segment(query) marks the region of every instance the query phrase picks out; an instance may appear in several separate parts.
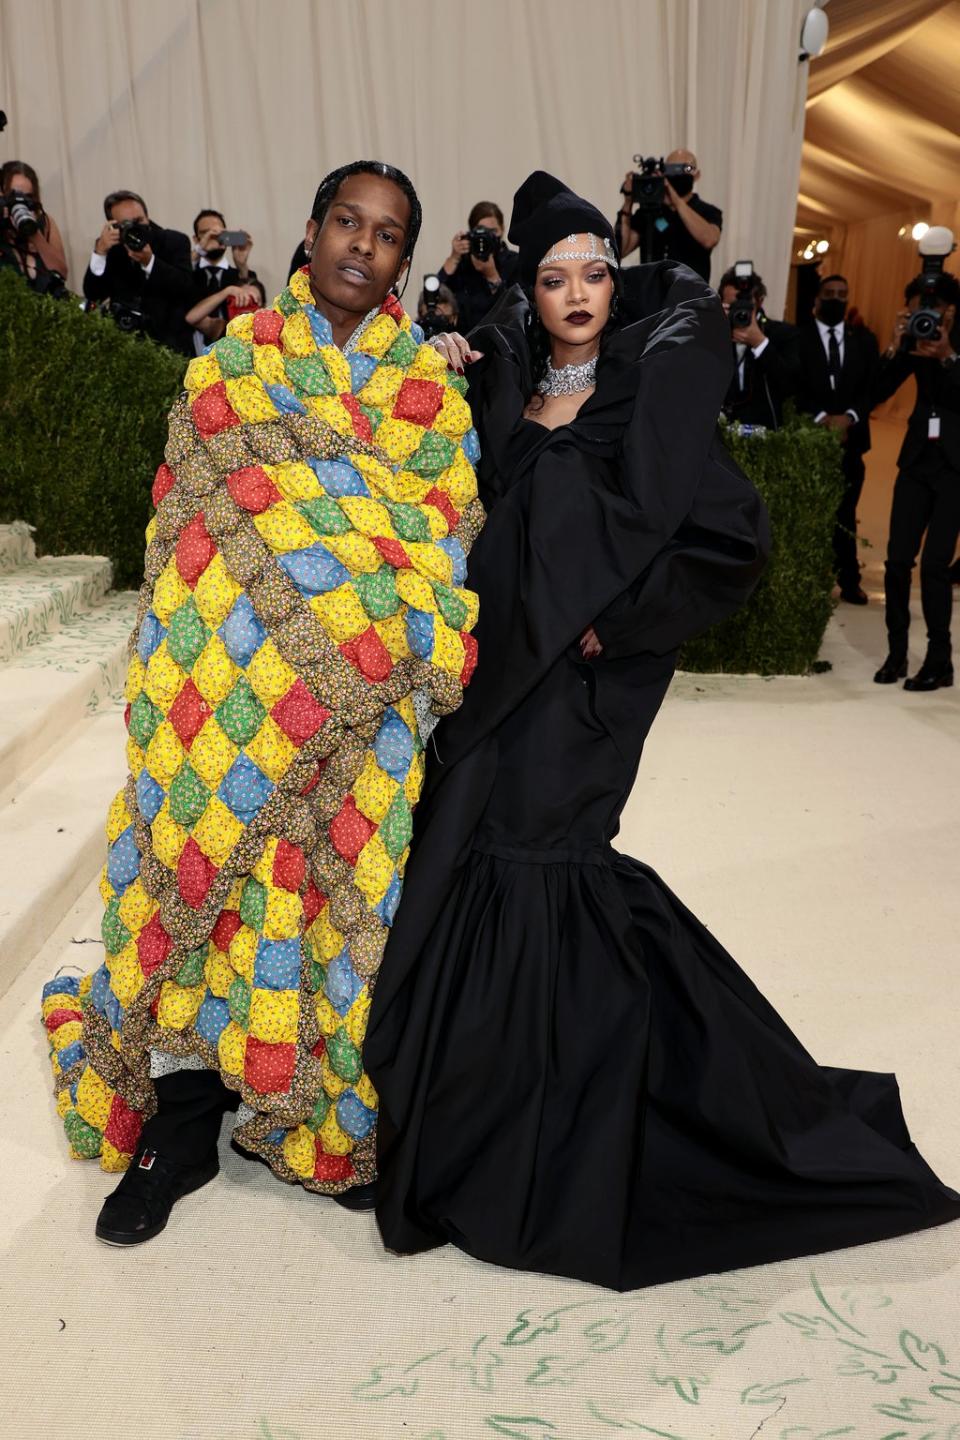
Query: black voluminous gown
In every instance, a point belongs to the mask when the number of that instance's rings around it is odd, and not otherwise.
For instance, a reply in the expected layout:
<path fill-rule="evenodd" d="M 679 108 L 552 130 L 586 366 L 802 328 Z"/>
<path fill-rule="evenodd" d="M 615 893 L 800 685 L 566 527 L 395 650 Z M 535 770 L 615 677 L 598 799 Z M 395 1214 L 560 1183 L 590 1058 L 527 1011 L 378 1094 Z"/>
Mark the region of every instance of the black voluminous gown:
<path fill-rule="evenodd" d="M 378 1222 L 387 1247 L 406 1254 L 451 1242 L 480 1259 L 624 1289 L 881 1239 L 960 1217 L 960 1197 L 939 1182 L 908 1138 L 894 1076 L 819 1067 L 732 959 L 649 868 L 611 848 L 650 727 L 671 681 L 677 645 L 742 604 L 761 571 L 768 541 L 764 507 L 717 440 L 715 424 L 730 370 L 729 330 L 715 295 L 686 268 L 667 262 L 642 268 L 647 315 L 605 343 L 594 392 L 572 424 L 551 432 L 522 417 L 527 355 L 520 292 L 514 290 L 472 340 L 486 355 L 471 374 L 470 398 L 484 451 L 479 475 L 490 518 L 470 557 L 470 584 L 480 592 L 480 665 L 460 711 L 439 726 L 399 908 L 374 996 L 364 1058 L 380 1097 Z M 597 662 L 581 660 L 577 639 L 592 622 L 605 647 Z"/>

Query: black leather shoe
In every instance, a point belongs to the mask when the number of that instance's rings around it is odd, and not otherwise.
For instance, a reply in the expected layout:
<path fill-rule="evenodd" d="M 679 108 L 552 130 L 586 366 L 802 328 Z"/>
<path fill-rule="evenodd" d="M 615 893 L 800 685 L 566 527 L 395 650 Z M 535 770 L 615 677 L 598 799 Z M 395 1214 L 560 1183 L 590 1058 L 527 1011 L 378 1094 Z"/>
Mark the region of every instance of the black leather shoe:
<path fill-rule="evenodd" d="M 903 688 L 908 691 L 917 692 L 928 692 L 943 688 L 948 688 L 954 686 L 954 670 L 951 662 L 932 664 L 925 660 L 916 675 L 905 680 Z"/>
<path fill-rule="evenodd" d="M 907 662 L 905 658 L 899 660 L 889 654 L 874 676 L 874 683 L 881 684 L 893 684 L 905 677 L 907 673 Z"/>
<path fill-rule="evenodd" d="M 849 586 L 841 586 L 840 591 L 840 599 L 845 602 L 851 604 L 861 606 L 867 605 L 869 602 L 868 596 L 860 584 Z"/>
<path fill-rule="evenodd" d="M 342 1193 L 320 1197 L 331 1199 L 345 1209 L 356 1212 L 372 1211 L 376 1204 L 376 1182 L 374 1181 L 352 1187 Z M 240 1145 L 235 1139 L 231 1138 L 230 1147 L 243 1158 L 256 1161 L 270 1168 L 268 1161 L 262 1156 Z"/>
<path fill-rule="evenodd" d="M 155 1237 L 166 1227 L 173 1205 L 181 1198 L 213 1180 L 220 1170 L 216 1149 L 201 1165 L 189 1166 L 173 1163 L 153 1150 L 141 1150 L 135 1156 L 116 1189 L 106 1198 L 97 1220 L 95 1234 L 102 1242 L 119 1246 L 137 1245 Z"/>
<path fill-rule="evenodd" d="M 347 1210 L 357 1212 L 371 1211 L 376 1207 L 377 1189 L 376 1181 L 366 1183 L 358 1185 L 331 1197 L 338 1205 Z"/>

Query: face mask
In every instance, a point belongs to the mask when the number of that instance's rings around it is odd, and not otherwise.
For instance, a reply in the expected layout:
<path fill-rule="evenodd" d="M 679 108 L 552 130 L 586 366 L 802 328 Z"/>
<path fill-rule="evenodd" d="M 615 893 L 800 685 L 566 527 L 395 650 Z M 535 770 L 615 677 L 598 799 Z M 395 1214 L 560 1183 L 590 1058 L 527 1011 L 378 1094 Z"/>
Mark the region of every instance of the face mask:
<path fill-rule="evenodd" d="M 202 252 L 207 261 L 211 263 L 215 263 L 221 259 L 226 253 L 225 247 L 216 247 L 212 249 L 206 250 Z"/>
<path fill-rule="evenodd" d="M 671 177 L 670 182 L 675 192 L 681 197 L 685 197 L 692 193 L 694 182 L 693 177 L 688 175 Z"/>
<path fill-rule="evenodd" d="M 829 327 L 836 326 L 843 322 L 848 302 L 837 298 L 824 298 L 819 303 L 818 318 Z"/>

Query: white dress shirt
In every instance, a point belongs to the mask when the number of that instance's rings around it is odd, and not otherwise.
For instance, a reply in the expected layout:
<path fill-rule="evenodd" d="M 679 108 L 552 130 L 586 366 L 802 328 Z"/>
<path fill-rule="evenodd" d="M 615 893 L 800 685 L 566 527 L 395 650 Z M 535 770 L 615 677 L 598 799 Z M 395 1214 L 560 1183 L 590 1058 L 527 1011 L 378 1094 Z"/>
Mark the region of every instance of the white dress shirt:
<path fill-rule="evenodd" d="M 105 273 L 106 267 L 106 256 L 100 254 L 94 250 L 91 254 L 89 265 L 91 272 L 96 276 L 101 276 Z M 151 253 L 151 258 L 146 265 L 141 267 L 145 276 L 149 276 L 154 266 L 155 259 L 155 255 Z"/>
<path fill-rule="evenodd" d="M 845 328 L 843 321 L 832 327 L 826 325 L 816 316 L 815 321 L 829 366 L 830 333 L 832 328 L 835 334 L 839 350 L 840 365 L 842 370 L 845 354 Z M 855 424 L 859 418 L 858 413 L 852 409 L 848 409 L 844 412 L 850 416 Z M 815 415 L 815 421 L 819 422 L 829 413 L 824 410 Z M 835 388 L 835 379 L 831 373 L 831 388 Z"/>

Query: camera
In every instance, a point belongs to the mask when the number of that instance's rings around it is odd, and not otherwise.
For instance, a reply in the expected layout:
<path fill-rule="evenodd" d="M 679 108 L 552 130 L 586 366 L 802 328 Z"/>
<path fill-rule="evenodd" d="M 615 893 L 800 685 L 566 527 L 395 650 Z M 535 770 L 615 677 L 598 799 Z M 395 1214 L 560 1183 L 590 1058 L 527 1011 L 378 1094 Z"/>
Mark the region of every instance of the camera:
<path fill-rule="evenodd" d="M 470 245 L 470 254 L 479 260 L 484 261 L 498 254 L 503 247 L 503 241 L 494 231 L 484 226 L 477 226 L 467 232 Z"/>
<path fill-rule="evenodd" d="M 142 251 L 149 243 L 150 239 L 149 224 L 144 221 L 131 219 L 117 222 L 121 242 L 127 250 L 135 253 Z"/>
<path fill-rule="evenodd" d="M 424 339 L 428 340 L 439 334 L 448 333 L 456 327 L 438 310 L 441 284 L 439 277 L 435 274 L 424 275 L 423 285 L 422 304 L 425 313 L 417 320 L 423 332 Z"/>
<path fill-rule="evenodd" d="M 942 313 L 937 307 L 936 280 L 944 271 L 945 259 L 957 247 L 952 231 L 946 227 L 938 226 L 929 228 L 919 242 L 918 249 L 922 259 L 922 270 L 919 278 L 921 286 L 918 308 L 911 313 L 906 330 L 901 338 L 900 347 L 902 351 L 912 351 L 919 342 L 940 340 Z"/>
<path fill-rule="evenodd" d="M 666 163 L 662 157 L 644 156 L 638 154 L 633 157 L 634 162 L 639 168 L 633 174 L 631 193 L 632 203 L 639 206 L 641 210 L 659 210 L 664 202 L 666 191 L 664 181 L 668 179 L 676 193 L 683 196 L 690 194 L 693 188 L 693 167 L 688 163 Z"/>
<path fill-rule="evenodd" d="M 129 303 L 111 300 L 102 307 L 104 313 L 108 314 L 121 331 L 128 334 L 143 334 L 145 330 L 146 318 L 143 312 Z"/>
<path fill-rule="evenodd" d="M 750 325 L 754 317 L 756 309 L 755 288 L 755 279 L 752 260 L 739 260 L 734 265 L 734 281 L 737 292 L 729 307 L 728 318 L 731 330 L 743 329 Z"/>
<path fill-rule="evenodd" d="M 27 240 L 39 230 L 39 224 L 36 214 L 38 207 L 34 198 L 20 191 L 12 191 L 0 198 L 0 219 L 4 220 L 14 231 L 19 240 Z"/>

